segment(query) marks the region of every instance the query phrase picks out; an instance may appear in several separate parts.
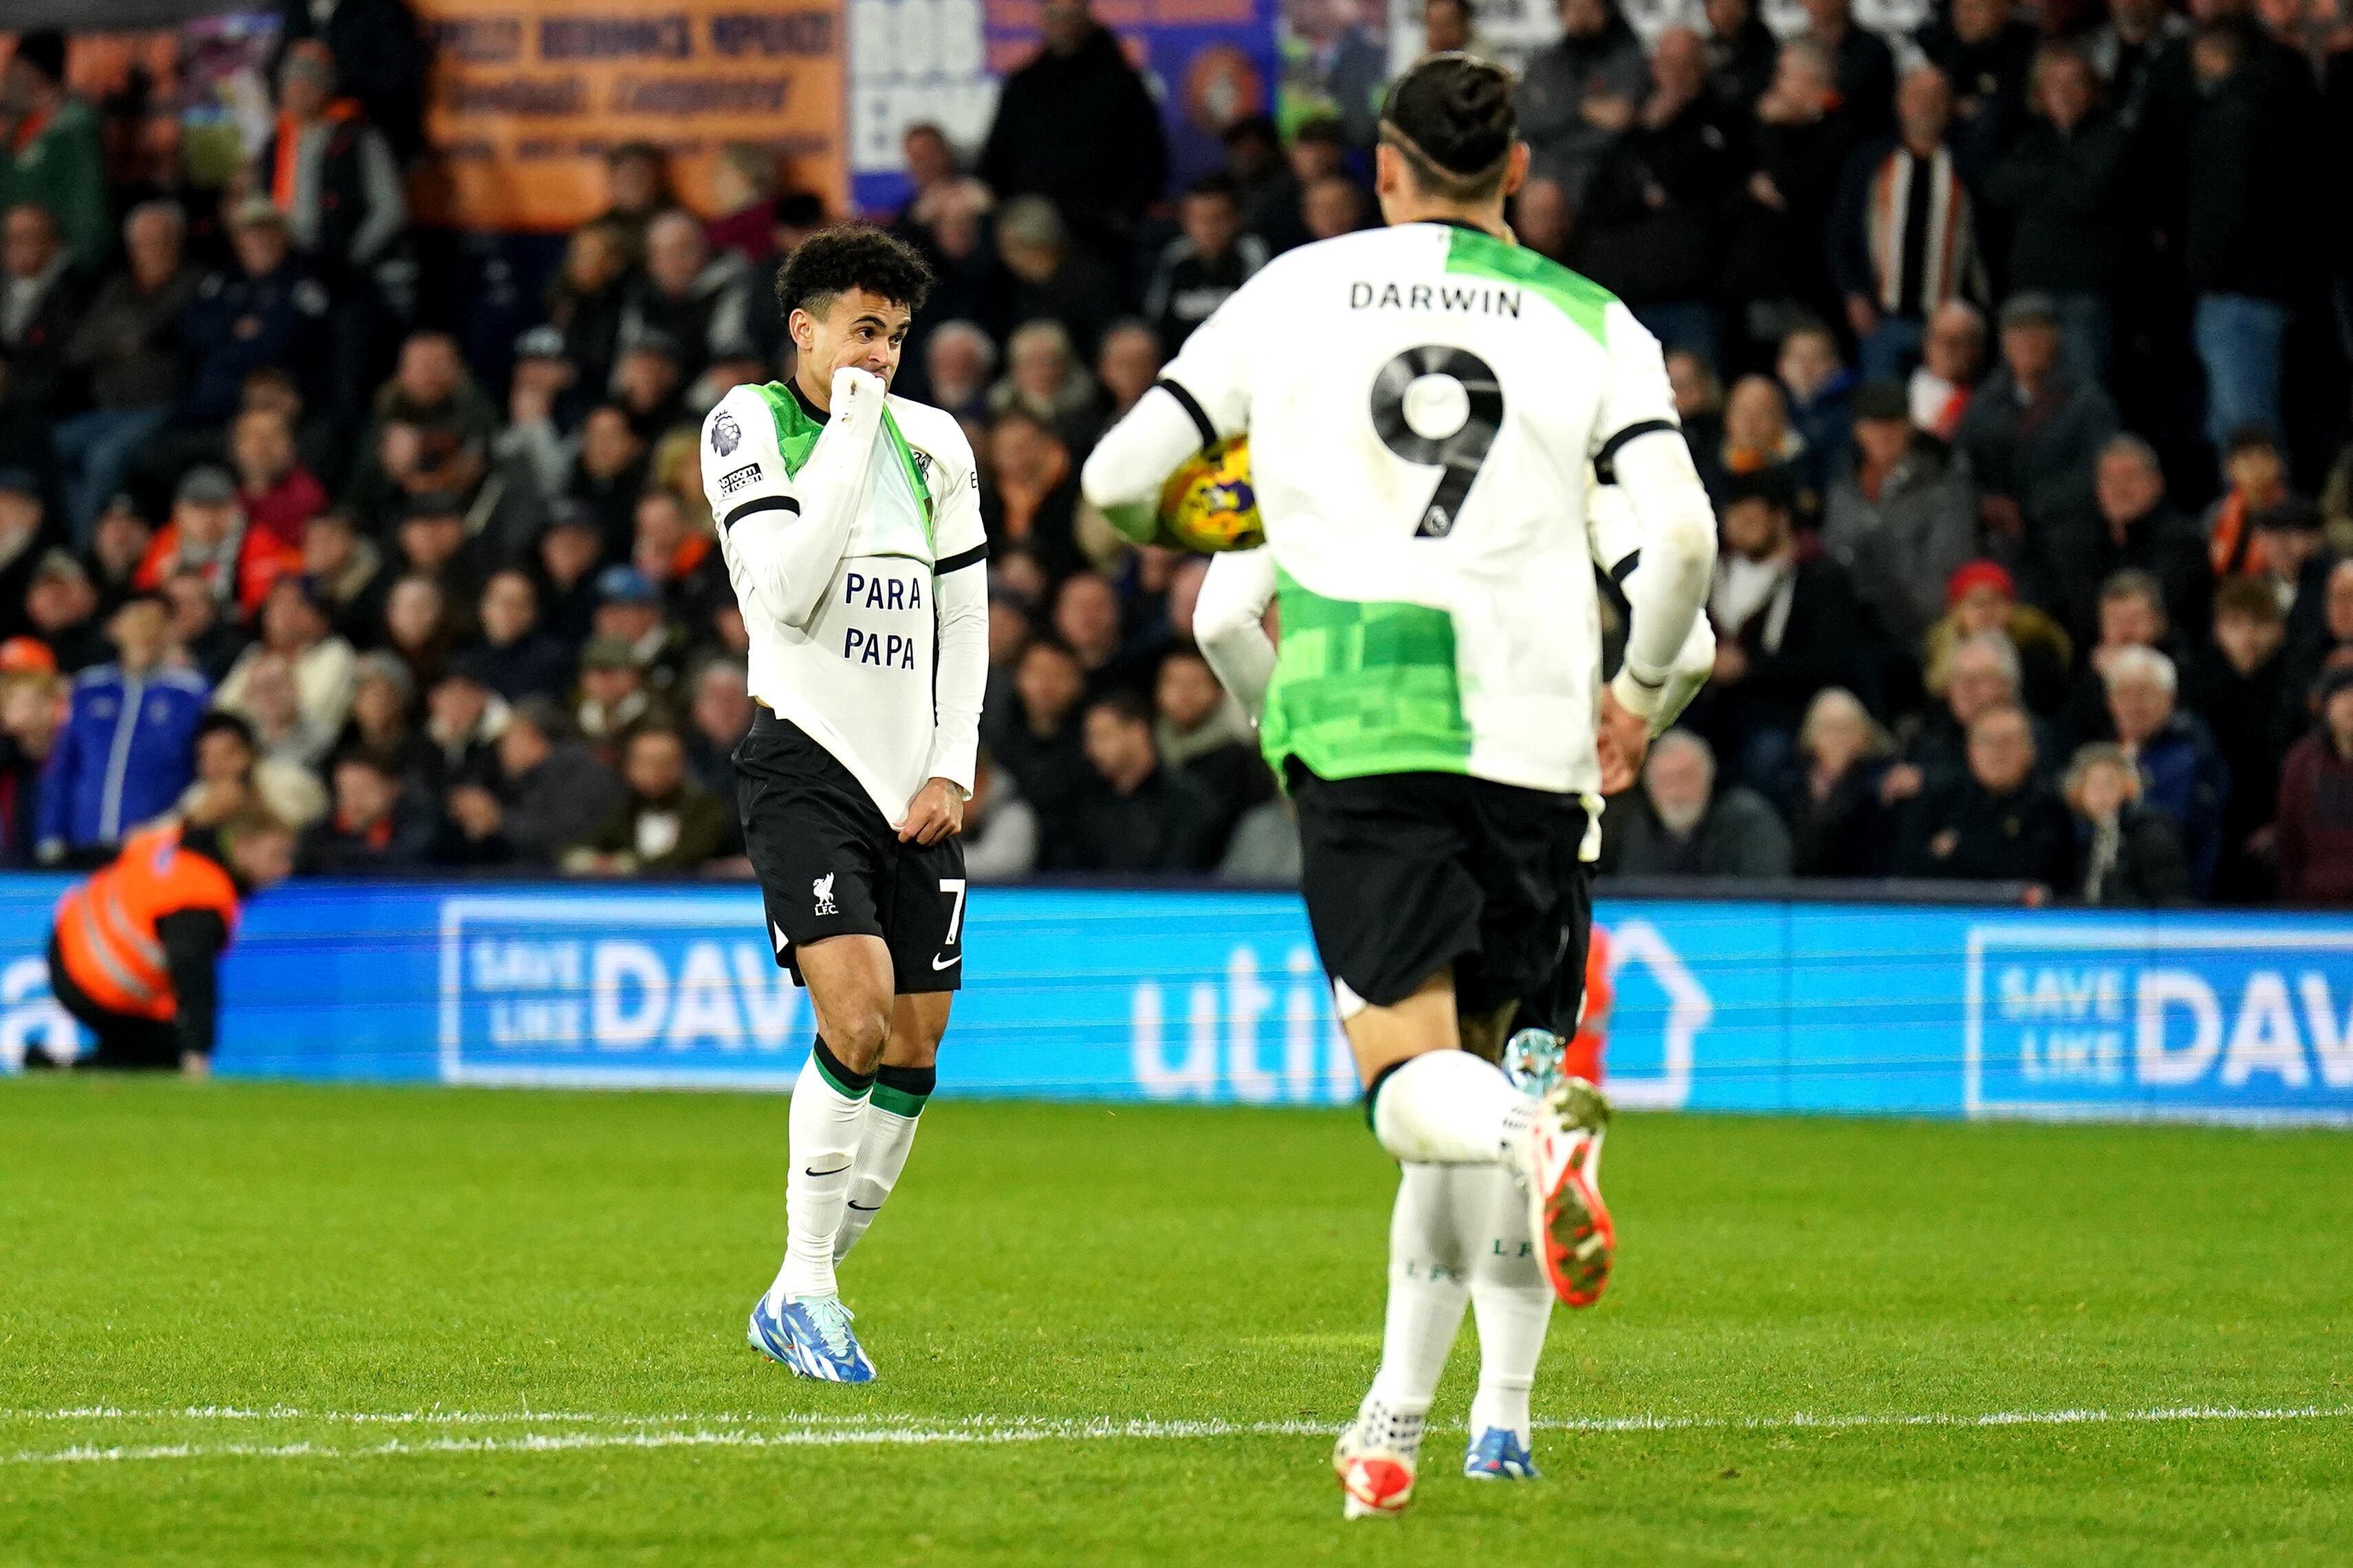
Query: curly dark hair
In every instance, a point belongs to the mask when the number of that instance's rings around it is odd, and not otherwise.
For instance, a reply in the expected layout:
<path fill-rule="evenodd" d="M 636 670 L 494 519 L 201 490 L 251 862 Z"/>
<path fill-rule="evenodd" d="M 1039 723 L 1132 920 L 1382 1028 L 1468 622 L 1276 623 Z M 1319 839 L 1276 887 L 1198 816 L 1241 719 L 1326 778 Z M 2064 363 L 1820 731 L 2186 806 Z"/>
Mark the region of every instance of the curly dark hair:
<path fill-rule="evenodd" d="M 796 308 L 819 314 L 835 296 L 854 288 L 906 306 L 911 311 L 921 310 L 935 280 L 932 268 L 913 247 L 875 226 L 844 222 L 820 229 L 806 237 L 780 267 L 775 289 L 782 311 L 787 318 Z"/>

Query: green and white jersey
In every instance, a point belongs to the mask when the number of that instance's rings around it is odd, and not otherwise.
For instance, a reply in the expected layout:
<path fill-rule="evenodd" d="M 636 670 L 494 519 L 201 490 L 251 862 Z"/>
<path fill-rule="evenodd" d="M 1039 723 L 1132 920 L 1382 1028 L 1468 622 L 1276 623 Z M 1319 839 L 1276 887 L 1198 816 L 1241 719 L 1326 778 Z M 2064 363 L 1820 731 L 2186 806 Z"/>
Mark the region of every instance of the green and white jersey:
<path fill-rule="evenodd" d="M 1416 224 L 1349 235 L 1285 253 L 1255 276 L 1190 337 L 1163 379 L 1219 437 L 1248 432 L 1255 492 L 1278 574 L 1281 640 L 1261 733 L 1277 770 L 1292 755 L 1327 779 L 1411 771 L 1451 772 L 1550 792 L 1591 794 L 1599 784 L 1594 738 L 1602 654 L 1586 513 L 1590 470 L 1629 436 L 1676 424 L 1660 345 L 1607 290 L 1531 251 L 1462 226 Z"/>
<path fill-rule="evenodd" d="M 938 577 L 985 563 L 987 552 L 970 445 L 952 415 L 898 396 L 887 398 L 840 554 L 820 562 L 795 602 L 815 601 L 805 620 L 772 603 L 746 542 L 749 526 L 802 531 L 824 526 L 806 481 L 822 442 L 843 438 L 788 383 L 732 389 L 703 421 L 702 477 L 750 638 L 749 689 L 757 700 L 806 731 L 856 776 L 888 822 L 901 819 L 911 798 L 935 772 L 969 787 L 970 745 L 935 747 L 934 672 L 939 634 Z M 818 597 L 815 580 L 829 571 L 830 579 Z"/>

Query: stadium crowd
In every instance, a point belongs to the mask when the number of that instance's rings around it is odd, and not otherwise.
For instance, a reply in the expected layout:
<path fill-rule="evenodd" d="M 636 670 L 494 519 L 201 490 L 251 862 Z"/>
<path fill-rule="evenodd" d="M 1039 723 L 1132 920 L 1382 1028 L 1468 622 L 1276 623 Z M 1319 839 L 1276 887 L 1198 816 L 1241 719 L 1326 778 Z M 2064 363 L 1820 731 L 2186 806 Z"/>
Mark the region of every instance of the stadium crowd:
<path fill-rule="evenodd" d="M 2353 454 L 2341 419 L 2353 342 L 2353 205 L 2326 195 L 2353 163 L 2353 11 L 2328 0 L 1956 0 L 1910 37 L 1865 30 L 1841 0 L 1806 0 L 1804 29 L 1777 37 L 1747 0 L 1717 0 L 1645 43 L 1608 0 L 1560 0 L 1561 38 L 1529 59 L 1521 91 L 1535 173 L 1513 208 L 1520 238 L 1613 289 L 1665 343 L 1687 437 L 1721 512 L 1716 679 L 1608 815 L 1604 869 L 1643 876 L 1901 878 L 2030 882 L 2096 903 L 2353 901 Z M 145 820 L 262 802 L 301 827 L 301 868 L 334 875 L 480 868 L 594 876 L 744 874 L 728 754 L 751 721 L 742 628 L 700 484 L 696 420 L 731 385 L 778 376 L 791 350 L 769 284 L 781 256 L 831 215 L 756 148 L 729 148 L 711 191 L 678 193 L 659 147 L 612 148 L 607 210 L 571 234 L 510 362 L 477 369 L 422 289 L 402 174 L 417 157 L 425 46 L 400 0 L 343 0 L 324 24 L 289 4 L 273 132 L 226 190 L 186 189 L 110 153 L 99 110 L 69 89 L 61 37 L 24 34 L 0 83 L 0 864 L 86 864 Z M 1287 806 L 1188 634 L 1205 561 L 1124 544 L 1078 498 L 1080 462 L 1193 329 L 1273 254 L 1371 223 L 1369 82 L 1335 68 L 1328 114 L 1231 125 L 1228 166 L 1167 195 L 1168 155 L 1147 86 L 1081 3 L 1043 6 L 1044 47 L 1008 79 L 987 142 L 967 159 L 930 124 L 905 130 L 913 196 L 889 221 L 938 268 L 898 389 L 955 412 L 981 458 L 993 561 L 985 755 L 966 825 L 973 876 L 1185 873 L 1282 883 L 1298 868 Z M 1430 47 L 1480 47 L 1464 0 L 1429 0 Z"/>

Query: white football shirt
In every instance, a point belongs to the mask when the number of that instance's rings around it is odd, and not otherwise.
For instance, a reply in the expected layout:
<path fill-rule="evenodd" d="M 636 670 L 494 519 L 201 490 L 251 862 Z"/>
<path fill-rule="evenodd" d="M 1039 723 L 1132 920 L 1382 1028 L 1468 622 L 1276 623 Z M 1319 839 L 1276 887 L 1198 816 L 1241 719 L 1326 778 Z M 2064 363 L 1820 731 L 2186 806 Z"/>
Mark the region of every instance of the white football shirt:
<path fill-rule="evenodd" d="M 1325 778 L 1412 771 L 1448 771 L 1555 793 L 1593 793 L 1600 782 L 1594 742 L 1602 652 L 1586 512 L 1591 471 L 1632 436 L 1677 425 L 1659 343 L 1608 291 L 1537 254 L 1470 228 L 1428 222 L 1354 234 L 1286 252 L 1250 280 L 1191 336 L 1163 379 L 1192 405 L 1205 439 L 1248 433 L 1256 495 L 1278 577 L 1282 637 L 1261 730 L 1271 760 L 1295 755 Z"/>
<path fill-rule="evenodd" d="M 971 447 L 956 420 L 945 411 L 895 396 L 887 397 L 857 513 L 816 609 L 798 626 L 767 603 L 736 536 L 739 526 L 807 528 L 797 482 L 835 428 L 790 385 L 771 384 L 733 388 L 704 419 L 702 445 L 702 478 L 750 638 L 749 690 L 758 701 L 808 733 L 856 777 L 887 821 L 896 824 L 928 777 L 944 776 L 969 790 L 982 667 L 966 672 L 974 688 L 968 714 L 934 699 L 942 580 L 986 562 L 987 552 Z M 985 598 L 985 585 L 976 574 L 969 596 Z"/>

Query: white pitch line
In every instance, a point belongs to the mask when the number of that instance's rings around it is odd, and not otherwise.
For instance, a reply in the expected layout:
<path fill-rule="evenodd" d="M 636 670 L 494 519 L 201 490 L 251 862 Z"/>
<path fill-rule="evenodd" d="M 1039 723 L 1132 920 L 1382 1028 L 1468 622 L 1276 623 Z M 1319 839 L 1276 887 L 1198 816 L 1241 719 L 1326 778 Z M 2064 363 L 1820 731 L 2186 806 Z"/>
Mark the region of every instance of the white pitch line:
<path fill-rule="evenodd" d="M 137 1420 L 299 1421 L 340 1424 L 419 1425 L 521 1425 L 536 1423 L 600 1426 L 658 1426 L 701 1422 L 732 1424 L 791 1422 L 810 1425 L 892 1422 L 890 1415 L 770 1413 L 698 1412 L 670 1415 L 626 1415 L 529 1410 L 507 1413 L 432 1410 L 400 1412 L 312 1411 L 280 1405 L 263 1408 L 214 1405 L 146 1409 L 93 1405 L 48 1410 L 0 1409 L 0 1421 Z M 911 1424 L 920 1418 L 909 1415 L 902 1419 Z"/>
<path fill-rule="evenodd" d="M 1241 1436 L 1329 1436 L 1337 1429 L 1333 1424 L 1304 1421 L 1007 1420 L 976 1418 L 947 1426 L 888 1425 L 808 1426 L 773 1432 L 735 1427 L 671 1431 L 532 1433 L 512 1437 L 448 1437 L 341 1448 L 311 1443 L 79 1447 L 0 1456 L 0 1464 L 45 1465 L 133 1460 L 231 1458 L 235 1458 L 346 1459 L 437 1454 L 543 1453 L 607 1448 L 735 1447 L 749 1448 L 869 1446 L 988 1445 L 1058 1441 L 1215 1439 Z M 2232 1406 L 2186 1406 L 2112 1412 L 2099 1409 L 1832 1415 L 1735 1418 L 1651 1416 L 1553 1419 L 1535 1423 L 1539 1429 L 1596 1435 L 1694 1431 L 1751 1432 L 1889 1427 L 1976 1428 L 2107 1424 L 2128 1425 L 2182 1422 L 2286 1422 L 2353 1418 L 2353 1407 L 2249 1408 Z M 618 1424 L 659 1421 L 665 1417 L 584 1417 Z M 436 1412 L 388 1414 L 385 1420 L 434 1419 Z M 241 1418 L 254 1413 L 211 1411 Z"/>

